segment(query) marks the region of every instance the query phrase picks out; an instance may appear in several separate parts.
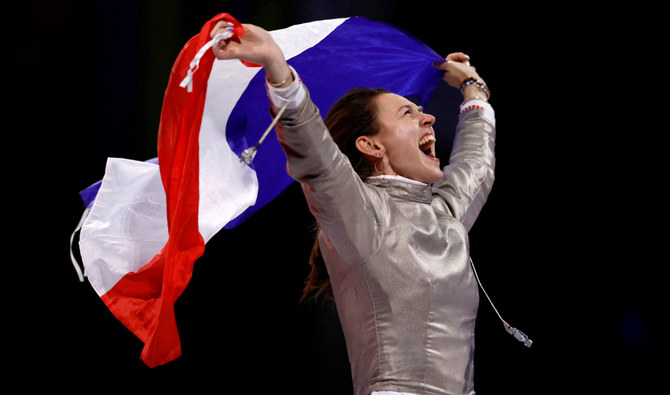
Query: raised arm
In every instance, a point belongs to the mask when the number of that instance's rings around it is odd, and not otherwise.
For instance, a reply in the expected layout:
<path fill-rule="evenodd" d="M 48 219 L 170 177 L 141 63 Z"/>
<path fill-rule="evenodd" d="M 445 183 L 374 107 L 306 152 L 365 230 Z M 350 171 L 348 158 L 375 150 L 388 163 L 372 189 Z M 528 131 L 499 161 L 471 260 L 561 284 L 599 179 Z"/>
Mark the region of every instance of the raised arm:
<path fill-rule="evenodd" d="M 275 114 L 285 101 L 291 100 L 276 126 L 279 141 L 288 159 L 287 170 L 290 175 L 301 183 L 309 206 L 321 229 L 345 261 L 353 264 L 364 263 L 379 246 L 376 218 L 372 208 L 377 202 L 369 202 L 376 197 L 371 189 L 366 187 L 352 168 L 345 155 L 341 153 L 325 126 L 319 110 L 311 101 L 307 89 L 297 77 L 295 70 L 288 66 L 283 54 L 268 32 L 254 25 L 242 24 L 246 32 L 238 39 L 226 40 L 213 48 L 217 59 L 238 59 L 261 65 L 265 69 L 268 94 Z M 229 25 L 225 22 L 219 22 L 211 33 L 212 38 Z"/>
<path fill-rule="evenodd" d="M 461 89 L 464 97 L 449 164 L 443 170 L 443 179 L 434 184 L 434 190 L 442 197 L 448 211 L 456 218 L 461 221 L 467 230 L 471 228 L 488 197 L 494 181 L 495 157 L 494 153 L 495 139 L 495 118 L 493 110 L 488 101 L 490 93 L 483 80 L 469 63 L 469 58 L 460 52 L 449 56 L 444 63 L 435 66 L 445 71 L 444 80 L 453 87 Z"/>

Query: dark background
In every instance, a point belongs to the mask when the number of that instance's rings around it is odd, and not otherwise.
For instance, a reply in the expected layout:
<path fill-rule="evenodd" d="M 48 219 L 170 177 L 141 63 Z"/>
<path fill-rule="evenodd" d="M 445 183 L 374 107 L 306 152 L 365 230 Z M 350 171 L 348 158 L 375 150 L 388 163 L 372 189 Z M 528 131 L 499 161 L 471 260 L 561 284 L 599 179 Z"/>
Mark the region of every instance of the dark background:
<path fill-rule="evenodd" d="M 351 381 L 346 351 L 334 308 L 326 304 L 298 304 L 311 245 L 313 222 L 297 184 L 236 229 L 220 231 L 208 244 L 206 253 L 196 264 L 192 281 L 175 306 L 184 354 L 174 362 L 150 370 L 138 359 L 143 345 L 110 314 L 88 283 L 80 283 L 69 259 L 69 238 L 84 210 L 77 192 L 102 178 L 107 156 L 143 160 L 156 157 L 155 142 L 162 100 L 172 64 L 184 43 L 218 12 L 229 12 L 238 19 L 271 30 L 313 20 L 359 15 L 390 23 L 408 31 L 442 55 L 463 50 L 491 88 L 498 125 L 496 185 L 483 212 L 470 234 L 472 251 L 479 275 L 504 318 L 536 341 L 528 350 L 506 333 L 482 294 L 477 325 L 476 388 L 479 394 L 670 393 L 670 365 L 664 268 L 665 221 L 662 163 L 663 107 L 660 75 L 653 71 L 655 47 L 654 22 L 628 8 L 588 9 L 548 3 L 541 6 L 416 3 L 378 0 L 165 1 L 34 1 L 17 4 L 7 11 L 3 27 L 6 49 L 2 64 L 6 100 L 4 136 L 10 237 L 6 237 L 4 341 L 9 347 L 7 378 L 27 388 L 90 390 L 118 387 L 130 392 L 162 389 L 254 393 L 281 389 L 293 394 L 351 394 Z M 439 115 L 439 97 L 428 110 Z"/>

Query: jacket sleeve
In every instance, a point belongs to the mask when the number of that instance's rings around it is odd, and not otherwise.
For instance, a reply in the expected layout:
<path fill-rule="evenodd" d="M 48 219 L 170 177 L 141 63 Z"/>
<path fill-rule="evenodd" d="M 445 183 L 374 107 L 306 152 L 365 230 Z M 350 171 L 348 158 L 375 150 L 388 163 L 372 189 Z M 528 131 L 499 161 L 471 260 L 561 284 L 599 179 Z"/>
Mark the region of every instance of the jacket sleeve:
<path fill-rule="evenodd" d="M 373 208 L 378 207 L 381 200 L 374 189 L 363 183 L 352 167 L 347 157 L 340 151 L 327 130 L 318 109 L 311 100 L 307 91 L 306 98 L 294 109 L 287 109 L 279 120 L 276 128 L 279 141 L 287 157 L 287 170 L 290 176 L 301 183 L 310 210 L 320 227 L 343 260 L 351 264 L 365 263 L 378 249 L 381 244 L 377 216 Z"/>
<path fill-rule="evenodd" d="M 495 139 L 495 120 L 492 109 L 488 103 L 481 102 L 479 106 L 463 110 L 456 129 L 456 134 L 448 166 L 443 167 L 443 179 L 433 185 L 434 192 L 441 196 L 445 209 L 463 224 L 469 232 L 486 201 L 491 190 L 494 180 L 495 157 L 494 153 Z"/>

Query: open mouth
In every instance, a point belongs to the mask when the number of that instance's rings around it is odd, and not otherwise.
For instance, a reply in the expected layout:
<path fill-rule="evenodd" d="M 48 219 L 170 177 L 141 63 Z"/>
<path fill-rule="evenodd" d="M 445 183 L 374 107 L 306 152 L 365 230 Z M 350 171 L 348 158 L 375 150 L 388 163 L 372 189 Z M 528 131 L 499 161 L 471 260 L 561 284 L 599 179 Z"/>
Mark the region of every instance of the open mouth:
<path fill-rule="evenodd" d="M 436 140 L 433 134 L 428 134 L 421 138 L 418 144 L 419 149 L 423 152 L 423 154 L 435 160 L 435 144 Z"/>

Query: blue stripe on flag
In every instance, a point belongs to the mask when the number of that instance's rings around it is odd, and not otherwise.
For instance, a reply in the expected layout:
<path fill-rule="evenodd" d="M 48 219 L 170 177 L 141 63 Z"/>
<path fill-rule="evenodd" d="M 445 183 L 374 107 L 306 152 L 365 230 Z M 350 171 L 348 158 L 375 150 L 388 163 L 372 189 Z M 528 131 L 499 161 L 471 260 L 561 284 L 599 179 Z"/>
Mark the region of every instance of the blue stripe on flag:
<path fill-rule="evenodd" d="M 432 92 L 442 78 L 442 72 L 432 66 L 433 62 L 444 60 L 437 53 L 409 34 L 393 26 L 356 16 L 346 21 L 315 46 L 288 60 L 297 71 L 310 93 L 311 98 L 324 117 L 334 102 L 350 89 L 358 87 L 383 88 L 403 96 L 416 96 L 425 107 Z M 265 73 L 260 72 L 255 76 L 231 113 L 226 129 L 227 138 L 232 150 L 239 156 L 243 150 L 255 144 L 271 120 L 265 86 Z M 257 202 L 224 227 L 229 229 L 238 225 L 277 196 L 294 181 L 285 171 L 286 157 L 277 140 L 276 134 L 271 133 L 260 147 L 252 165 L 257 174 L 259 185 Z"/>

